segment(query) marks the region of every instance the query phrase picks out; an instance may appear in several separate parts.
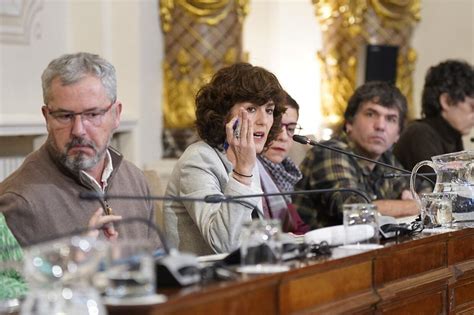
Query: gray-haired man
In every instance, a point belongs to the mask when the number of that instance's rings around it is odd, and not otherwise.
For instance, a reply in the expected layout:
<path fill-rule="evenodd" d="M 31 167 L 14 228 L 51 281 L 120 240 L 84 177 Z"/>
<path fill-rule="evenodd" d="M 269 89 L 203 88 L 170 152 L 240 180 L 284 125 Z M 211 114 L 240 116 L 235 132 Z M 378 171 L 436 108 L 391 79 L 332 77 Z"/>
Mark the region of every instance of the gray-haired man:
<path fill-rule="evenodd" d="M 86 53 L 64 55 L 52 61 L 42 74 L 42 81 L 44 104 L 42 110 L 48 132 L 47 141 L 42 147 L 28 156 L 23 164 L 10 176 L 0 184 L 0 212 L 4 213 L 9 227 L 21 245 L 26 245 L 36 240 L 48 238 L 92 225 L 99 225 L 129 217 L 138 217 L 154 222 L 154 208 L 150 201 L 107 200 L 104 203 L 85 201 L 78 198 L 80 192 L 99 191 L 115 194 L 146 195 L 150 193 L 142 172 L 131 163 L 124 160 L 120 153 L 109 146 L 113 133 L 119 125 L 122 103 L 117 100 L 115 69 L 111 64 L 97 55 Z M 106 238 L 130 238 L 151 239 L 159 245 L 158 236 L 146 226 L 135 222 L 131 224 L 120 224 L 116 229 L 106 224 L 103 230 Z"/>

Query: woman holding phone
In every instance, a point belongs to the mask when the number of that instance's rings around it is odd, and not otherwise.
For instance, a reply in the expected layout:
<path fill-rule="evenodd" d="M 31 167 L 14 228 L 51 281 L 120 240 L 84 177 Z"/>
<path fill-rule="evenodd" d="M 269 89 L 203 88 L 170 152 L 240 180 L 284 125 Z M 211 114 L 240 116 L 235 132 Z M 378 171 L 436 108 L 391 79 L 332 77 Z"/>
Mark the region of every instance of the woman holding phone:
<path fill-rule="evenodd" d="M 276 137 L 280 130 L 280 123 L 283 111 L 283 91 L 275 75 L 264 69 L 245 63 L 238 63 L 219 70 L 208 84 L 201 88 L 196 97 L 196 127 L 199 135 L 202 140 L 189 146 L 178 161 L 172 173 L 165 195 L 181 197 L 203 198 L 209 195 L 245 195 L 262 193 L 258 168 L 256 164 L 257 157 Z M 171 201 L 164 202 L 164 220 L 166 233 L 170 241 L 179 249 L 202 255 L 217 253 L 230 252 L 239 247 L 241 227 L 244 222 L 250 222 L 253 218 L 264 217 L 262 198 L 247 198 L 238 202 L 212 204 L 203 202 Z"/>

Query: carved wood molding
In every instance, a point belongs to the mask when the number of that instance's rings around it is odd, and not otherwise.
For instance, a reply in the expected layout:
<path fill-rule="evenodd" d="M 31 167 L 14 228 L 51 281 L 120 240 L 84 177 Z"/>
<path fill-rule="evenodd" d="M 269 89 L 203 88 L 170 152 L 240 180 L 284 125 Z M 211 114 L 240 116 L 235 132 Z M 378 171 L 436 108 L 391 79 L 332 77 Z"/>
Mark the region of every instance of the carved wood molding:
<path fill-rule="evenodd" d="M 371 290 L 366 292 L 333 302 L 313 309 L 305 310 L 305 313 L 318 314 L 352 314 L 367 311 L 371 310 L 375 304 L 379 302 L 380 298 L 374 291 Z"/>
<path fill-rule="evenodd" d="M 0 43 L 17 44 L 30 44 L 32 33 L 36 32 L 35 37 L 41 37 L 40 23 L 34 20 L 43 7 L 43 0 L 4 0 L 0 6 Z"/>
<path fill-rule="evenodd" d="M 414 276 L 397 281 L 385 284 L 377 290 L 378 293 L 383 300 L 393 299 L 411 295 L 425 291 L 430 287 L 437 288 L 447 287 L 449 279 L 454 275 L 450 268 L 446 267 L 441 269 Z"/>
<path fill-rule="evenodd" d="M 474 260 L 470 260 L 472 261 L 468 261 L 457 264 L 454 267 L 454 274 L 456 278 L 466 277 L 470 276 L 474 277 Z"/>

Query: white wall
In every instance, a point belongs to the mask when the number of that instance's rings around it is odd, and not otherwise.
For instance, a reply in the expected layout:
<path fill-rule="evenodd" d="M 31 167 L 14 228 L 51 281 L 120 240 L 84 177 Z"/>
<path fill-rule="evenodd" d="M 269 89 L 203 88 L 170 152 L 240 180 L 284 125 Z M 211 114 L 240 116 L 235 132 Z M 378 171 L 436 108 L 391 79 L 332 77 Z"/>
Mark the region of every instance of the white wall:
<path fill-rule="evenodd" d="M 243 42 L 244 48 L 249 54 L 249 62 L 255 65 L 261 66 L 274 73 L 279 79 L 285 90 L 297 101 L 301 108 L 299 122 L 303 127 L 305 133 L 317 133 L 322 120 L 319 113 L 320 103 L 319 91 L 320 87 L 320 72 L 318 63 L 316 59 L 316 53 L 321 47 L 321 32 L 314 13 L 313 6 L 310 0 L 251 0 L 250 12 L 244 23 Z"/>
<path fill-rule="evenodd" d="M 51 59 L 67 50 L 67 44 L 66 40 L 68 36 L 67 28 L 63 27 L 67 22 L 67 6 L 65 2 L 55 2 L 53 6 L 46 2 L 36 15 L 31 27 L 29 44 L 0 42 L 0 98 L 0 121 L 42 121 L 41 111 L 42 99 L 40 76 L 44 68 Z"/>
<path fill-rule="evenodd" d="M 163 57 L 161 31 L 159 27 L 157 0 L 124 0 L 120 1 L 100 0 L 83 1 L 35 0 L 25 0 L 18 3 L 39 3 L 41 8 L 36 15 L 32 24 L 34 29 L 28 43 L 19 44 L 4 40 L 0 42 L 1 63 L 0 82 L 0 127 L 16 123 L 23 124 L 26 120 L 43 126 L 40 108 L 43 103 L 40 76 L 49 61 L 65 53 L 86 51 L 99 54 L 111 62 L 116 67 L 118 79 L 118 97 L 123 103 L 122 125 L 127 132 L 119 138 L 118 142 L 125 156 L 140 166 L 147 164 L 161 157 L 161 92 L 162 80 L 160 63 Z"/>

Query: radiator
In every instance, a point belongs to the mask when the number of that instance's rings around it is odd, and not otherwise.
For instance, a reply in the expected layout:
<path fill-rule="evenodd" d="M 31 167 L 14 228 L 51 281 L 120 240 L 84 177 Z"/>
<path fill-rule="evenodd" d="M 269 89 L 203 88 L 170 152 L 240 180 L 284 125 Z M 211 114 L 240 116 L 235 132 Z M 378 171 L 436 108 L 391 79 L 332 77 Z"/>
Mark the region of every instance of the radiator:
<path fill-rule="evenodd" d="M 25 158 L 24 156 L 5 156 L 7 157 L 0 156 L 0 182 L 2 181 L 14 171 L 19 167 Z"/>

